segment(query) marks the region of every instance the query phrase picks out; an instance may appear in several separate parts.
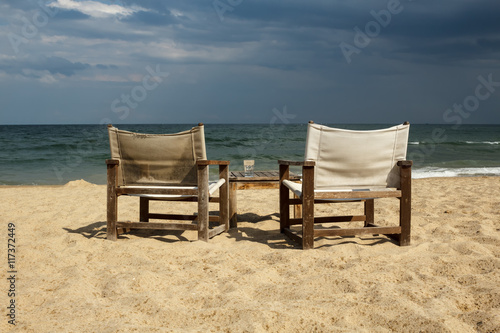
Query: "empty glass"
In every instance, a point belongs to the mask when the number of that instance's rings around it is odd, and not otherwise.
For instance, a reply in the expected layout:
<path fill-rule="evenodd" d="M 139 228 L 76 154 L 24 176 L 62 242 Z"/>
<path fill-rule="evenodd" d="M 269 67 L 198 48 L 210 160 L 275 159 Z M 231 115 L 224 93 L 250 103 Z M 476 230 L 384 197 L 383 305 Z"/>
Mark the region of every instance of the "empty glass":
<path fill-rule="evenodd" d="M 253 177 L 254 175 L 254 160 L 244 160 L 244 176 L 247 177 Z"/>

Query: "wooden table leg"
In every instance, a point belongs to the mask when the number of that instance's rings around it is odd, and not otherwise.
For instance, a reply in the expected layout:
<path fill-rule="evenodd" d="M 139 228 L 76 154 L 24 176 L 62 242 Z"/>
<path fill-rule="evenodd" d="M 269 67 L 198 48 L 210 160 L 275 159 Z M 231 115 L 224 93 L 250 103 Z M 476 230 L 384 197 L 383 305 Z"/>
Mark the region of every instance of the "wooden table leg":
<path fill-rule="evenodd" d="M 230 227 L 231 228 L 237 228 L 237 192 L 236 187 L 237 189 L 237 184 L 234 182 L 230 182 L 230 186 L 229 207 Z"/>
<path fill-rule="evenodd" d="M 367 227 L 374 224 L 374 199 L 366 199 L 364 203 L 364 213 L 366 217 L 364 226 Z"/>
<path fill-rule="evenodd" d="M 302 205 L 294 205 L 294 217 L 297 218 L 302 218 Z M 299 198 L 298 196 L 294 194 L 294 198 Z"/>

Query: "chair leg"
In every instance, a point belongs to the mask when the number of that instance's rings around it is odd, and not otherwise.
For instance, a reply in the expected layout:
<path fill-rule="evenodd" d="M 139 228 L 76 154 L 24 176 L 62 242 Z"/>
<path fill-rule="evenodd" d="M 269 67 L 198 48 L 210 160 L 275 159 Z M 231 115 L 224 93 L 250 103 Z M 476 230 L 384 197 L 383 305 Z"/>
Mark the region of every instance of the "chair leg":
<path fill-rule="evenodd" d="M 230 184 L 229 205 L 229 209 L 230 227 L 233 228 L 237 228 L 237 221 L 238 223 L 237 216 L 237 186 L 235 182 L 231 182 Z"/>
<path fill-rule="evenodd" d="M 208 241 L 209 237 L 209 203 L 208 180 L 209 177 L 208 172 L 208 165 L 198 165 L 198 239 L 204 241 Z"/>
<path fill-rule="evenodd" d="M 112 165 L 108 164 L 107 167 L 107 240 L 117 241 L 117 230 L 116 226 L 117 218 L 117 199 L 116 188 L 117 170 L 117 165 Z"/>
<path fill-rule="evenodd" d="M 314 247 L 314 167 L 303 167 L 302 210 L 303 208 L 302 217 L 302 235 L 303 249 L 310 249 Z"/>
<path fill-rule="evenodd" d="M 225 231 L 228 231 L 230 226 L 229 217 L 229 200 L 230 196 L 229 189 L 229 169 L 228 165 L 219 165 L 219 178 L 225 179 L 225 183 L 221 187 L 219 190 L 219 212 L 220 224 L 223 224 L 225 227 Z"/>
<path fill-rule="evenodd" d="M 149 222 L 149 198 L 141 197 L 140 198 L 140 217 L 139 221 L 142 222 Z"/>
<path fill-rule="evenodd" d="M 366 217 L 366 219 L 364 225 L 366 227 L 367 227 L 371 224 L 374 224 L 374 199 L 369 199 L 364 201 L 364 213 Z"/>
<path fill-rule="evenodd" d="M 110 195 L 112 196 L 111 200 L 108 196 L 107 220 L 107 239 L 110 240 L 115 241 L 117 240 L 117 236 L 118 234 L 116 225 L 117 219 L 117 199 L 116 195 Z"/>
<path fill-rule="evenodd" d="M 289 191 L 287 187 L 282 183 L 284 179 L 285 180 L 289 179 L 289 165 L 279 165 L 280 179 L 279 187 L 280 215 L 280 232 L 283 233 L 285 228 L 289 227 L 290 212 L 289 201 Z"/>
<path fill-rule="evenodd" d="M 402 196 L 400 199 L 400 223 L 401 229 L 400 242 L 400 246 L 405 246 L 410 245 L 411 235 L 411 161 L 407 161 L 407 163 L 400 165 L 401 185 Z"/>
<path fill-rule="evenodd" d="M 401 209 L 400 223 L 401 227 L 400 246 L 405 246 L 410 245 L 411 235 L 410 209 L 407 204 L 404 203 L 404 199 L 402 198 L 401 197 L 401 202 L 400 211 Z"/>

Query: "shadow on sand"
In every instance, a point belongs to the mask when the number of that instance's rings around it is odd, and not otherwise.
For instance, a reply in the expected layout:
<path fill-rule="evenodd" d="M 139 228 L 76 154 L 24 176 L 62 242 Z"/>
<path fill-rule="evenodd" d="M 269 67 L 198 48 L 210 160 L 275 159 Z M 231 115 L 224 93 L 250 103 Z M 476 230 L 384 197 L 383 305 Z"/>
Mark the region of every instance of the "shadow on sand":
<path fill-rule="evenodd" d="M 226 235 L 238 241 L 248 241 L 266 245 L 274 249 L 301 249 L 301 245 L 293 241 L 280 232 L 279 228 L 279 214 L 275 213 L 269 215 L 263 216 L 252 213 L 238 214 L 238 222 L 255 224 L 263 221 L 272 220 L 276 223 L 276 228 L 271 230 L 260 229 L 256 226 L 241 226 L 229 230 Z M 181 230 L 157 230 L 135 229 L 120 234 L 117 239 L 129 239 L 129 235 L 142 238 L 151 238 L 168 243 L 183 241 L 195 241 L 184 236 L 185 231 Z M 315 246 L 316 249 L 337 246 L 351 243 L 366 246 L 371 246 L 388 242 L 398 245 L 395 241 L 380 235 L 359 237 L 353 236 L 341 237 L 320 237 L 316 238 L 316 242 L 324 240 L 330 240 L 331 244 L 324 244 Z M 106 239 L 106 221 L 98 221 L 77 229 L 62 228 L 69 233 L 79 234 L 88 239 L 96 238 L 99 239 Z M 362 244 L 358 241 L 361 240 L 368 243 Z"/>

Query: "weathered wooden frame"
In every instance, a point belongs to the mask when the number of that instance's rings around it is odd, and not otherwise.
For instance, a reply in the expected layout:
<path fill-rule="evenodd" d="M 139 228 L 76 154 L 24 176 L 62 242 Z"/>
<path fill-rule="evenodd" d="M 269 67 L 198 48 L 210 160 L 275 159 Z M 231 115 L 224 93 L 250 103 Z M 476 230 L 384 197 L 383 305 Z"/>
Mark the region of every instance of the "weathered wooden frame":
<path fill-rule="evenodd" d="M 280 207 L 280 230 L 291 239 L 301 244 L 303 249 L 310 249 L 314 247 L 314 238 L 324 236 L 350 236 L 368 234 L 382 234 L 398 242 L 400 246 L 410 245 L 411 231 L 411 173 L 412 161 L 397 161 L 400 172 L 400 185 L 398 189 L 370 191 L 368 200 L 364 200 L 364 215 L 350 216 L 338 216 L 314 217 L 314 204 L 333 203 L 326 199 L 344 199 L 358 201 L 367 196 L 367 192 L 343 191 L 314 193 L 314 161 L 293 161 L 279 160 L 280 181 L 279 185 Z M 396 198 L 400 200 L 400 207 L 399 226 L 377 226 L 374 222 L 374 199 L 395 197 Z M 301 197 L 297 199 L 290 198 L 290 190 L 282 182 L 289 179 L 289 170 L 291 165 L 302 166 L 302 174 L 303 180 Z M 315 223 L 351 222 L 354 221 L 364 221 L 363 228 L 319 229 L 314 228 Z M 302 218 L 290 218 L 290 205 L 302 205 Z M 301 233 L 294 232 L 290 227 L 299 224 L 303 225 Z M 342 203 L 347 201 L 338 201 Z"/>
<path fill-rule="evenodd" d="M 229 161 L 203 160 L 197 160 L 197 177 L 198 185 L 196 189 L 190 188 L 173 188 L 157 186 L 153 188 L 146 186 L 142 187 L 136 186 L 132 188 L 124 186 L 118 186 L 118 169 L 120 161 L 115 159 L 106 160 L 107 168 L 107 238 L 116 242 L 118 235 L 118 230 L 137 229 L 182 230 L 198 230 L 198 240 L 206 241 L 216 235 L 229 230 Z M 190 195 L 191 197 L 178 199 L 140 197 L 139 222 L 128 222 L 118 221 L 118 196 L 129 194 L 139 195 L 143 194 L 176 195 Z M 149 204 L 150 200 L 173 201 L 198 201 L 198 215 L 160 214 L 149 212 Z M 219 165 L 219 178 L 226 181 L 219 187 L 219 197 L 209 196 L 209 165 Z M 219 216 L 214 216 L 209 215 L 209 202 L 219 202 Z M 193 223 L 149 222 L 150 218 L 168 220 L 189 220 Z M 219 222 L 218 226 L 210 229 L 209 222 Z"/>

